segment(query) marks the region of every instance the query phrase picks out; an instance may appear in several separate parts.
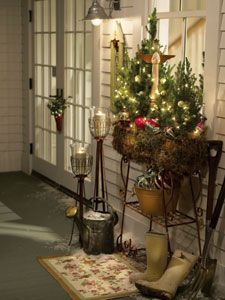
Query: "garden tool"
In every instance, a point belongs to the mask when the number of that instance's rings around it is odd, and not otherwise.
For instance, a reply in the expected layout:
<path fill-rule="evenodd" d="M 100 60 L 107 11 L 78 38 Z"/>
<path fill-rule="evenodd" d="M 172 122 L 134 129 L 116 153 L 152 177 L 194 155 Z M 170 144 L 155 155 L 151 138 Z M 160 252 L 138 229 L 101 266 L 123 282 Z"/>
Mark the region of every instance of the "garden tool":
<path fill-rule="evenodd" d="M 161 277 L 165 270 L 167 265 L 168 255 L 168 243 L 167 236 L 168 235 L 150 231 L 146 233 L 145 240 L 146 244 L 147 264 L 147 268 L 145 272 L 139 273 L 135 273 L 130 275 L 130 281 L 134 283 L 139 280 L 155 281 L 159 279 Z"/>
<path fill-rule="evenodd" d="M 206 214 L 205 229 L 205 240 L 207 241 L 211 230 L 210 229 L 209 225 L 211 221 L 213 210 L 213 204 L 215 191 L 217 171 L 220 159 L 221 159 L 223 143 L 222 141 L 214 140 L 209 140 L 208 143 L 208 179 L 207 202 Z M 208 270 L 209 270 L 207 274 L 207 279 L 205 280 L 205 284 L 202 289 L 203 294 L 209 295 L 210 291 L 213 281 L 215 273 L 217 261 L 216 259 L 211 259 L 208 254 L 208 256 L 206 259 L 206 265 Z M 215 156 L 213 152 L 213 151 L 216 151 Z"/>
<path fill-rule="evenodd" d="M 195 273 L 196 274 L 191 283 L 189 287 L 185 289 L 185 290 L 182 294 L 182 298 L 185 299 L 196 299 L 196 297 L 199 291 L 204 287 L 208 277 L 208 273 L 210 273 L 210 269 L 209 264 L 207 266 L 207 261 L 213 264 L 214 266 L 214 260 L 210 261 L 210 259 L 207 260 L 207 258 L 209 250 L 210 241 L 213 233 L 217 225 L 218 221 L 223 205 L 225 197 L 225 177 L 217 200 L 215 208 L 213 212 L 210 224 L 209 223 L 208 234 L 207 238 L 205 241 L 203 250 L 203 254 L 198 268 Z"/>

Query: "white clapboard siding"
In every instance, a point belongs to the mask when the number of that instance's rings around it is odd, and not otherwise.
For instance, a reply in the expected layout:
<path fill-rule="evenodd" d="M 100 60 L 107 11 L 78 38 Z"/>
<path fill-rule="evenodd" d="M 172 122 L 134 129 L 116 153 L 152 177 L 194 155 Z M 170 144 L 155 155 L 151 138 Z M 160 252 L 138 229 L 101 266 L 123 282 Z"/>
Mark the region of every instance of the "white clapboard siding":
<path fill-rule="evenodd" d="M 219 100 L 225 101 L 225 84 L 219 84 L 217 98 Z"/>
<path fill-rule="evenodd" d="M 215 197 L 217 199 L 225 174 L 225 101 L 225 39 L 225 0 L 223 0 L 221 11 L 221 24 L 220 29 L 221 31 L 219 48 L 219 56 L 218 75 L 217 98 L 215 105 L 215 109 L 214 134 L 215 138 L 223 141 L 223 153 L 220 161 L 219 168 L 217 174 L 217 183 Z M 220 283 L 223 284 L 221 278 L 225 271 L 225 210 L 223 205 L 223 209 L 220 216 L 216 230 L 214 234 L 213 241 L 215 246 L 213 247 L 212 252 L 213 256 L 217 258 L 218 262 L 217 274 L 218 274 Z"/>
<path fill-rule="evenodd" d="M 0 86 L 1 90 L 0 111 L 0 172 L 21 170 L 21 159 L 23 147 L 22 126 L 23 107 L 22 104 L 22 31 L 21 8 L 21 1 L 17 0 L 10 0 L 8 1 L 0 1 L 0 62 L 1 66 L 0 71 Z"/>

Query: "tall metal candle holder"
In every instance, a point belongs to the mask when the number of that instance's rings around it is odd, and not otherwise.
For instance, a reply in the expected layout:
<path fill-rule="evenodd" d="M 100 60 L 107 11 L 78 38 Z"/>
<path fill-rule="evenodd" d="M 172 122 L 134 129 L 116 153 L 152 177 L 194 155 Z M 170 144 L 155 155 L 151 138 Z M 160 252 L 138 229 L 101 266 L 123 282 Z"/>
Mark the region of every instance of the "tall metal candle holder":
<path fill-rule="evenodd" d="M 90 131 L 97 143 L 96 150 L 96 157 L 95 174 L 94 197 L 95 209 L 98 210 L 98 203 L 102 203 L 103 210 L 105 213 L 105 202 L 101 200 L 103 200 L 106 196 L 106 187 L 104 175 L 103 151 L 103 142 L 105 138 L 108 134 L 111 126 L 110 112 L 107 108 L 97 107 L 91 107 L 90 112 L 89 125 Z M 101 181 L 101 198 L 99 191 L 99 184 Z"/>
<path fill-rule="evenodd" d="M 85 177 L 87 177 L 90 173 L 92 169 L 93 161 L 93 156 L 89 154 L 88 147 L 89 149 L 88 145 L 84 146 L 79 142 L 76 142 L 70 145 L 71 151 L 71 163 L 72 171 L 74 175 L 78 180 L 79 202 L 79 217 L 82 222 L 83 218 L 83 209 L 84 189 L 84 183 Z M 71 244 L 74 231 L 75 222 L 75 218 L 74 217 L 73 223 L 70 240 L 69 245 Z"/>

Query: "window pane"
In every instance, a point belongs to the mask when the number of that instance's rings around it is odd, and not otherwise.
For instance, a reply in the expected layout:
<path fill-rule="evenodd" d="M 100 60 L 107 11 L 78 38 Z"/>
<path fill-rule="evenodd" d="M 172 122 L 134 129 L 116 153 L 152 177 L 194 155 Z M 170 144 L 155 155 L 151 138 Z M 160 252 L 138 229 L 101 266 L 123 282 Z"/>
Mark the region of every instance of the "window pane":
<path fill-rule="evenodd" d="M 35 155 L 40 158 L 42 158 L 42 154 L 43 142 L 43 130 L 39 129 L 40 128 L 35 128 Z"/>
<path fill-rule="evenodd" d="M 183 38 L 182 34 L 183 30 L 183 19 L 179 18 L 174 18 L 176 19 L 161 19 L 159 22 L 159 36 L 160 44 L 166 49 L 165 52 L 167 54 L 174 55 L 176 56 L 167 62 L 171 65 L 177 64 L 180 60 L 182 60 L 183 47 L 182 46 L 183 42 Z"/>
<path fill-rule="evenodd" d="M 92 102 L 91 96 L 92 94 L 92 76 L 91 72 L 86 72 L 85 75 L 85 106 L 86 106 L 90 107 Z"/>
<path fill-rule="evenodd" d="M 51 128 L 51 120 L 49 119 L 53 118 L 55 118 L 51 116 L 50 111 L 47 107 L 48 101 L 47 99 L 44 99 L 44 113 L 42 117 L 43 119 L 44 117 L 44 125 L 45 129 L 46 129 L 50 130 Z"/>
<path fill-rule="evenodd" d="M 34 9 L 35 11 L 35 17 L 34 30 L 35 32 L 40 31 L 38 32 L 42 31 L 42 2 L 40 1 L 35 1 L 34 5 L 35 5 Z"/>
<path fill-rule="evenodd" d="M 50 31 L 50 23 L 49 8 L 49 2 L 50 1 L 46 0 L 43 3 L 44 7 L 43 22 L 43 27 L 44 25 L 43 30 L 44 32 L 49 31 Z"/>
<path fill-rule="evenodd" d="M 90 143 L 91 139 L 91 135 L 88 124 L 87 126 L 85 126 L 85 143 Z M 90 116 L 90 111 L 89 109 L 85 109 L 85 121 L 87 125 L 88 123 L 88 120 Z"/>
<path fill-rule="evenodd" d="M 51 65 L 56 66 L 56 34 L 51 34 Z"/>
<path fill-rule="evenodd" d="M 49 89 L 50 85 L 49 79 L 50 77 L 49 75 L 50 69 L 49 67 L 45 67 L 43 68 L 44 70 L 44 95 L 45 97 L 49 97 L 50 93 Z"/>
<path fill-rule="evenodd" d="M 76 47 L 76 68 L 82 68 L 83 70 L 84 66 L 84 35 L 79 33 L 77 33 L 76 36 L 76 41 L 75 39 Z"/>
<path fill-rule="evenodd" d="M 42 35 L 44 36 L 44 64 L 48 65 L 49 64 L 50 64 L 49 54 L 50 54 L 49 50 L 50 50 L 49 46 L 50 42 L 50 36 L 51 35 L 47 34 Z"/>
<path fill-rule="evenodd" d="M 169 1 L 171 0 L 158 0 L 155 2 L 155 6 L 157 10 L 157 12 L 164 12 L 177 11 L 179 10 L 180 0 L 175 0 Z"/>
<path fill-rule="evenodd" d="M 65 95 L 66 98 L 71 97 L 74 99 L 74 75 L 75 71 L 74 70 L 70 70 L 66 69 L 65 72 L 65 79 L 66 83 L 65 88 L 66 86 Z M 72 100 L 71 98 L 70 101 Z"/>
<path fill-rule="evenodd" d="M 44 159 L 47 161 L 51 161 L 51 146 L 50 133 L 46 131 L 44 131 Z"/>
<path fill-rule="evenodd" d="M 75 118 L 74 113 L 75 113 L 75 109 L 74 105 L 69 105 L 66 110 L 65 113 L 65 118 L 64 123 L 65 129 L 64 127 L 65 131 L 65 135 L 70 137 L 73 138 L 74 136 L 74 122 Z"/>
<path fill-rule="evenodd" d="M 83 109 L 80 107 L 76 107 L 76 116 L 75 123 L 76 121 L 75 128 L 75 133 L 76 139 L 80 140 L 81 141 L 82 141 L 84 137 L 83 136 L 83 129 L 84 131 L 83 123 L 84 125 L 83 120 Z"/>
<path fill-rule="evenodd" d="M 51 0 L 51 31 L 55 32 L 56 30 L 56 0 Z"/>
<path fill-rule="evenodd" d="M 87 33 L 86 35 L 85 33 L 85 69 L 91 69 L 92 67 L 92 34 Z"/>
<path fill-rule="evenodd" d="M 85 16 L 84 15 L 84 1 L 81 1 L 77 0 L 76 3 L 76 31 L 83 31 L 84 29 L 84 21 L 81 20 L 83 20 Z"/>
<path fill-rule="evenodd" d="M 41 98 L 39 97 L 35 97 L 35 125 L 41 127 L 43 127 L 43 102 Z"/>
<path fill-rule="evenodd" d="M 76 76 L 76 91 L 75 100 L 76 104 L 84 105 L 83 104 L 83 96 L 84 82 L 83 73 L 85 72 L 81 71 L 77 71 Z"/>
<path fill-rule="evenodd" d="M 206 5 L 205 0 L 182 0 L 182 10 L 204 10 L 206 9 Z"/>
<path fill-rule="evenodd" d="M 36 66 L 35 69 L 35 94 L 38 95 L 42 95 L 42 81 L 43 77 L 42 72 L 42 67 L 38 66 Z"/>
<path fill-rule="evenodd" d="M 187 24 L 188 24 L 187 35 L 187 46 L 186 55 L 188 58 L 191 64 L 192 69 L 195 74 L 199 74 L 203 72 L 202 64 L 203 62 L 203 53 L 205 49 L 205 18 L 189 18 Z"/>
<path fill-rule="evenodd" d="M 50 90 L 49 95 L 56 95 L 56 76 L 53 76 L 53 75 L 52 71 L 53 73 L 52 69 L 51 71 L 52 77 L 51 75 Z"/>
<path fill-rule="evenodd" d="M 65 34 L 66 42 L 65 48 L 66 46 L 65 55 L 65 61 L 66 67 L 74 67 L 74 34 L 71 33 L 67 34 L 69 33 Z"/>
<path fill-rule="evenodd" d="M 40 64 L 42 63 L 42 35 L 40 34 L 35 34 L 35 63 Z"/>
<path fill-rule="evenodd" d="M 73 0 L 66 0 L 64 5 L 65 9 L 64 18 L 65 27 L 65 31 L 73 31 L 75 26 L 75 20 L 74 16 L 75 8 L 75 1 Z M 80 2 L 82 2 L 81 0 Z"/>

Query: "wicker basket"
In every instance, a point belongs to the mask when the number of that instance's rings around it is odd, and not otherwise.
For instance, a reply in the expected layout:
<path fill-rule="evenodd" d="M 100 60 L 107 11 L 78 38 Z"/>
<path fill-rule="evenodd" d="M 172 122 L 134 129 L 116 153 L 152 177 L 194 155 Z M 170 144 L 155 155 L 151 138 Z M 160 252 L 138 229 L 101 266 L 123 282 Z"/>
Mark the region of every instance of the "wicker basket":
<path fill-rule="evenodd" d="M 145 214 L 151 216 L 149 215 L 155 216 L 164 215 L 163 196 L 163 190 L 161 189 L 157 189 L 151 190 L 142 188 L 135 186 L 134 189 L 139 202 L 141 211 Z M 164 192 L 165 198 L 166 214 L 170 212 L 174 212 L 176 209 L 177 204 L 179 196 L 180 189 L 181 188 L 178 187 L 171 189 L 165 189 Z"/>

